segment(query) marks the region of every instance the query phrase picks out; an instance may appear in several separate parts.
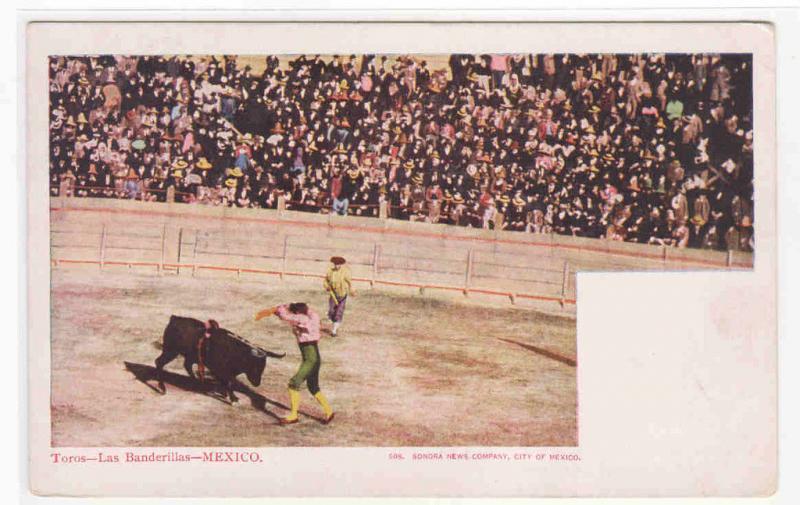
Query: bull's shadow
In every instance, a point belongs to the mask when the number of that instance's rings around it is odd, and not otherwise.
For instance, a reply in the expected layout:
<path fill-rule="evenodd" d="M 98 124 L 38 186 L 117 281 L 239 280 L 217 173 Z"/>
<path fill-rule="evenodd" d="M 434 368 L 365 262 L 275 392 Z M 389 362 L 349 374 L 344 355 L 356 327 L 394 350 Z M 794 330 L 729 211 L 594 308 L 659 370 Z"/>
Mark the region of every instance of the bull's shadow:
<path fill-rule="evenodd" d="M 204 381 L 184 375 L 163 370 L 160 378 L 166 385 L 175 387 L 185 391 L 202 394 L 214 398 L 223 403 L 230 405 L 226 397 L 222 394 L 219 382 L 208 378 Z M 290 410 L 287 405 L 268 398 L 253 390 L 238 380 L 233 381 L 233 390 L 246 396 L 250 399 L 251 405 L 256 409 L 264 412 L 277 420 L 282 419 L 279 415 L 267 408 L 267 404 L 286 410 Z M 135 378 L 157 393 L 162 395 L 166 394 L 150 382 L 159 383 L 159 373 L 155 367 L 147 365 L 124 361 L 125 369 L 133 374 Z M 323 422 L 320 418 L 300 412 L 300 414 Z"/>

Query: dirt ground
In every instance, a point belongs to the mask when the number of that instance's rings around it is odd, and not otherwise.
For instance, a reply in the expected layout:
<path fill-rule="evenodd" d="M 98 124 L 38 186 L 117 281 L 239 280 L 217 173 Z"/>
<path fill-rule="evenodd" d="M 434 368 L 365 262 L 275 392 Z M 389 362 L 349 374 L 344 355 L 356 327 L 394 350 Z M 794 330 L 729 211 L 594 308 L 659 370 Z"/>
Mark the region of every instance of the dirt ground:
<path fill-rule="evenodd" d="M 340 337 L 330 338 L 328 321 L 323 324 L 321 385 L 337 415 L 328 426 L 320 424 L 321 410 L 306 389 L 301 394 L 301 423 L 289 426 L 278 425 L 277 419 L 287 414 L 286 383 L 299 364 L 299 352 L 288 326 L 274 318 L 254 322 L 251 315 L 258 309 L 289 301 L 306 301 L 324 317 L 327 296 L 313 284 L 303 285 L 154 275 L 150 273 L 119 273 L 77 268 L 52 271 L 52 446 L 577 446 L 576 329 L 575 319 L 542 314 L 528 309 L 483 307 L 451 301 L 362 290 L 349 303 Z M 268 359 L 261 386 L 253 388 L 242 375 L 238 407 L 213 394 L 213 386 L 187 377 L 180 357 L 168 365 L 167 394 L 156 392 L 152 363 L 160 351 L 156 348 L 171 314 L 218 320 L 220 324 L 270 350 L 288 353 L 282 360 Z"/>

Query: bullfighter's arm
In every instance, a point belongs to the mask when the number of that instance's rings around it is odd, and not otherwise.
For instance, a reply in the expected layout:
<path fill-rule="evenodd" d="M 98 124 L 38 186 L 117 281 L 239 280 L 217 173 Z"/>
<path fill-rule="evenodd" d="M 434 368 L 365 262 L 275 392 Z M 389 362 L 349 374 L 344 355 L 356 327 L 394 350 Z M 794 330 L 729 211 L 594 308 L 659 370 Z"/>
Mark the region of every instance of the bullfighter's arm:
<path fill-rule="evenodd" d="M 344 276 L 344 281 L 347 285 L 348 289 L 347 291 L 350 296 L 356 296 L 356 294 L 352 284 L 351 277 L 351 273 L 349 269 L 350 268 L 348 268 Z"/>
<path fill-rule="evenodd" d="M 271 316 L 277 312 L 278 307 L 274 307 L 268 308 L 262 310 L 258 312 L 254 315 L 254 320 L 257 321 L 265 317 L 267 317 Z"/>
<path fill-rule="evenodd" d="M 293 326 L 298 324 L 306 320 L 307 316 L 299 314 L 295 314 L 290 311 L 288 305 L 284 304 L 276 307 L 274 313 L 277 317 Z"/>

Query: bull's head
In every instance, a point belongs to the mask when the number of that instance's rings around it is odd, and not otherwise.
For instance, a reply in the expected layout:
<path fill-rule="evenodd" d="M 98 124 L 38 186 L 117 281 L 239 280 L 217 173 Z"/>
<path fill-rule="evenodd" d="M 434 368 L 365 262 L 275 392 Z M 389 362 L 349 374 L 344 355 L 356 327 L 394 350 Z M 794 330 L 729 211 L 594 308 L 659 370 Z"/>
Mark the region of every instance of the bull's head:
<path fill-rule="evenodd" d="M 283 358 L 286 354 L 278 354 L 256 348 L 251 349 L 251 356 L 250 365 L 246 373 L 248 380 L 256 387 L 260 385 L 262 376 L 266 365 L 266 357 Z"/>

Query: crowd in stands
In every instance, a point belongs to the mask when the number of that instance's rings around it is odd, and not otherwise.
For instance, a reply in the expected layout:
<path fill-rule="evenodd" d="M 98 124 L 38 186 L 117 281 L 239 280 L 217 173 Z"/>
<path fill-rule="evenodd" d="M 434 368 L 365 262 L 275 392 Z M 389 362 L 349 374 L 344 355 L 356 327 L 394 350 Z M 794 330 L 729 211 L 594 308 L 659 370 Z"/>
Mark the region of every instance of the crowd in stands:
<path fill-rule="evenodd" d="M 439 59 L 436 67 L 422 56 L 332 56 L 266 57 L 259 72 L 232 56 L 103 56 L 51 57 L 49 64 L 51 194 L 166 201 L 169 187 L 177 201 L 211 205 L 276 208 L 280 197 L 294 210 L 377 216 L 382 202 L 387 202 L 389 218 L 535 233 L 553 233 L 673 246 L 731 250 L 753 250 L 752 58 L 745 54 L 549 54 L 479 55 L 455 54 Z"/>

